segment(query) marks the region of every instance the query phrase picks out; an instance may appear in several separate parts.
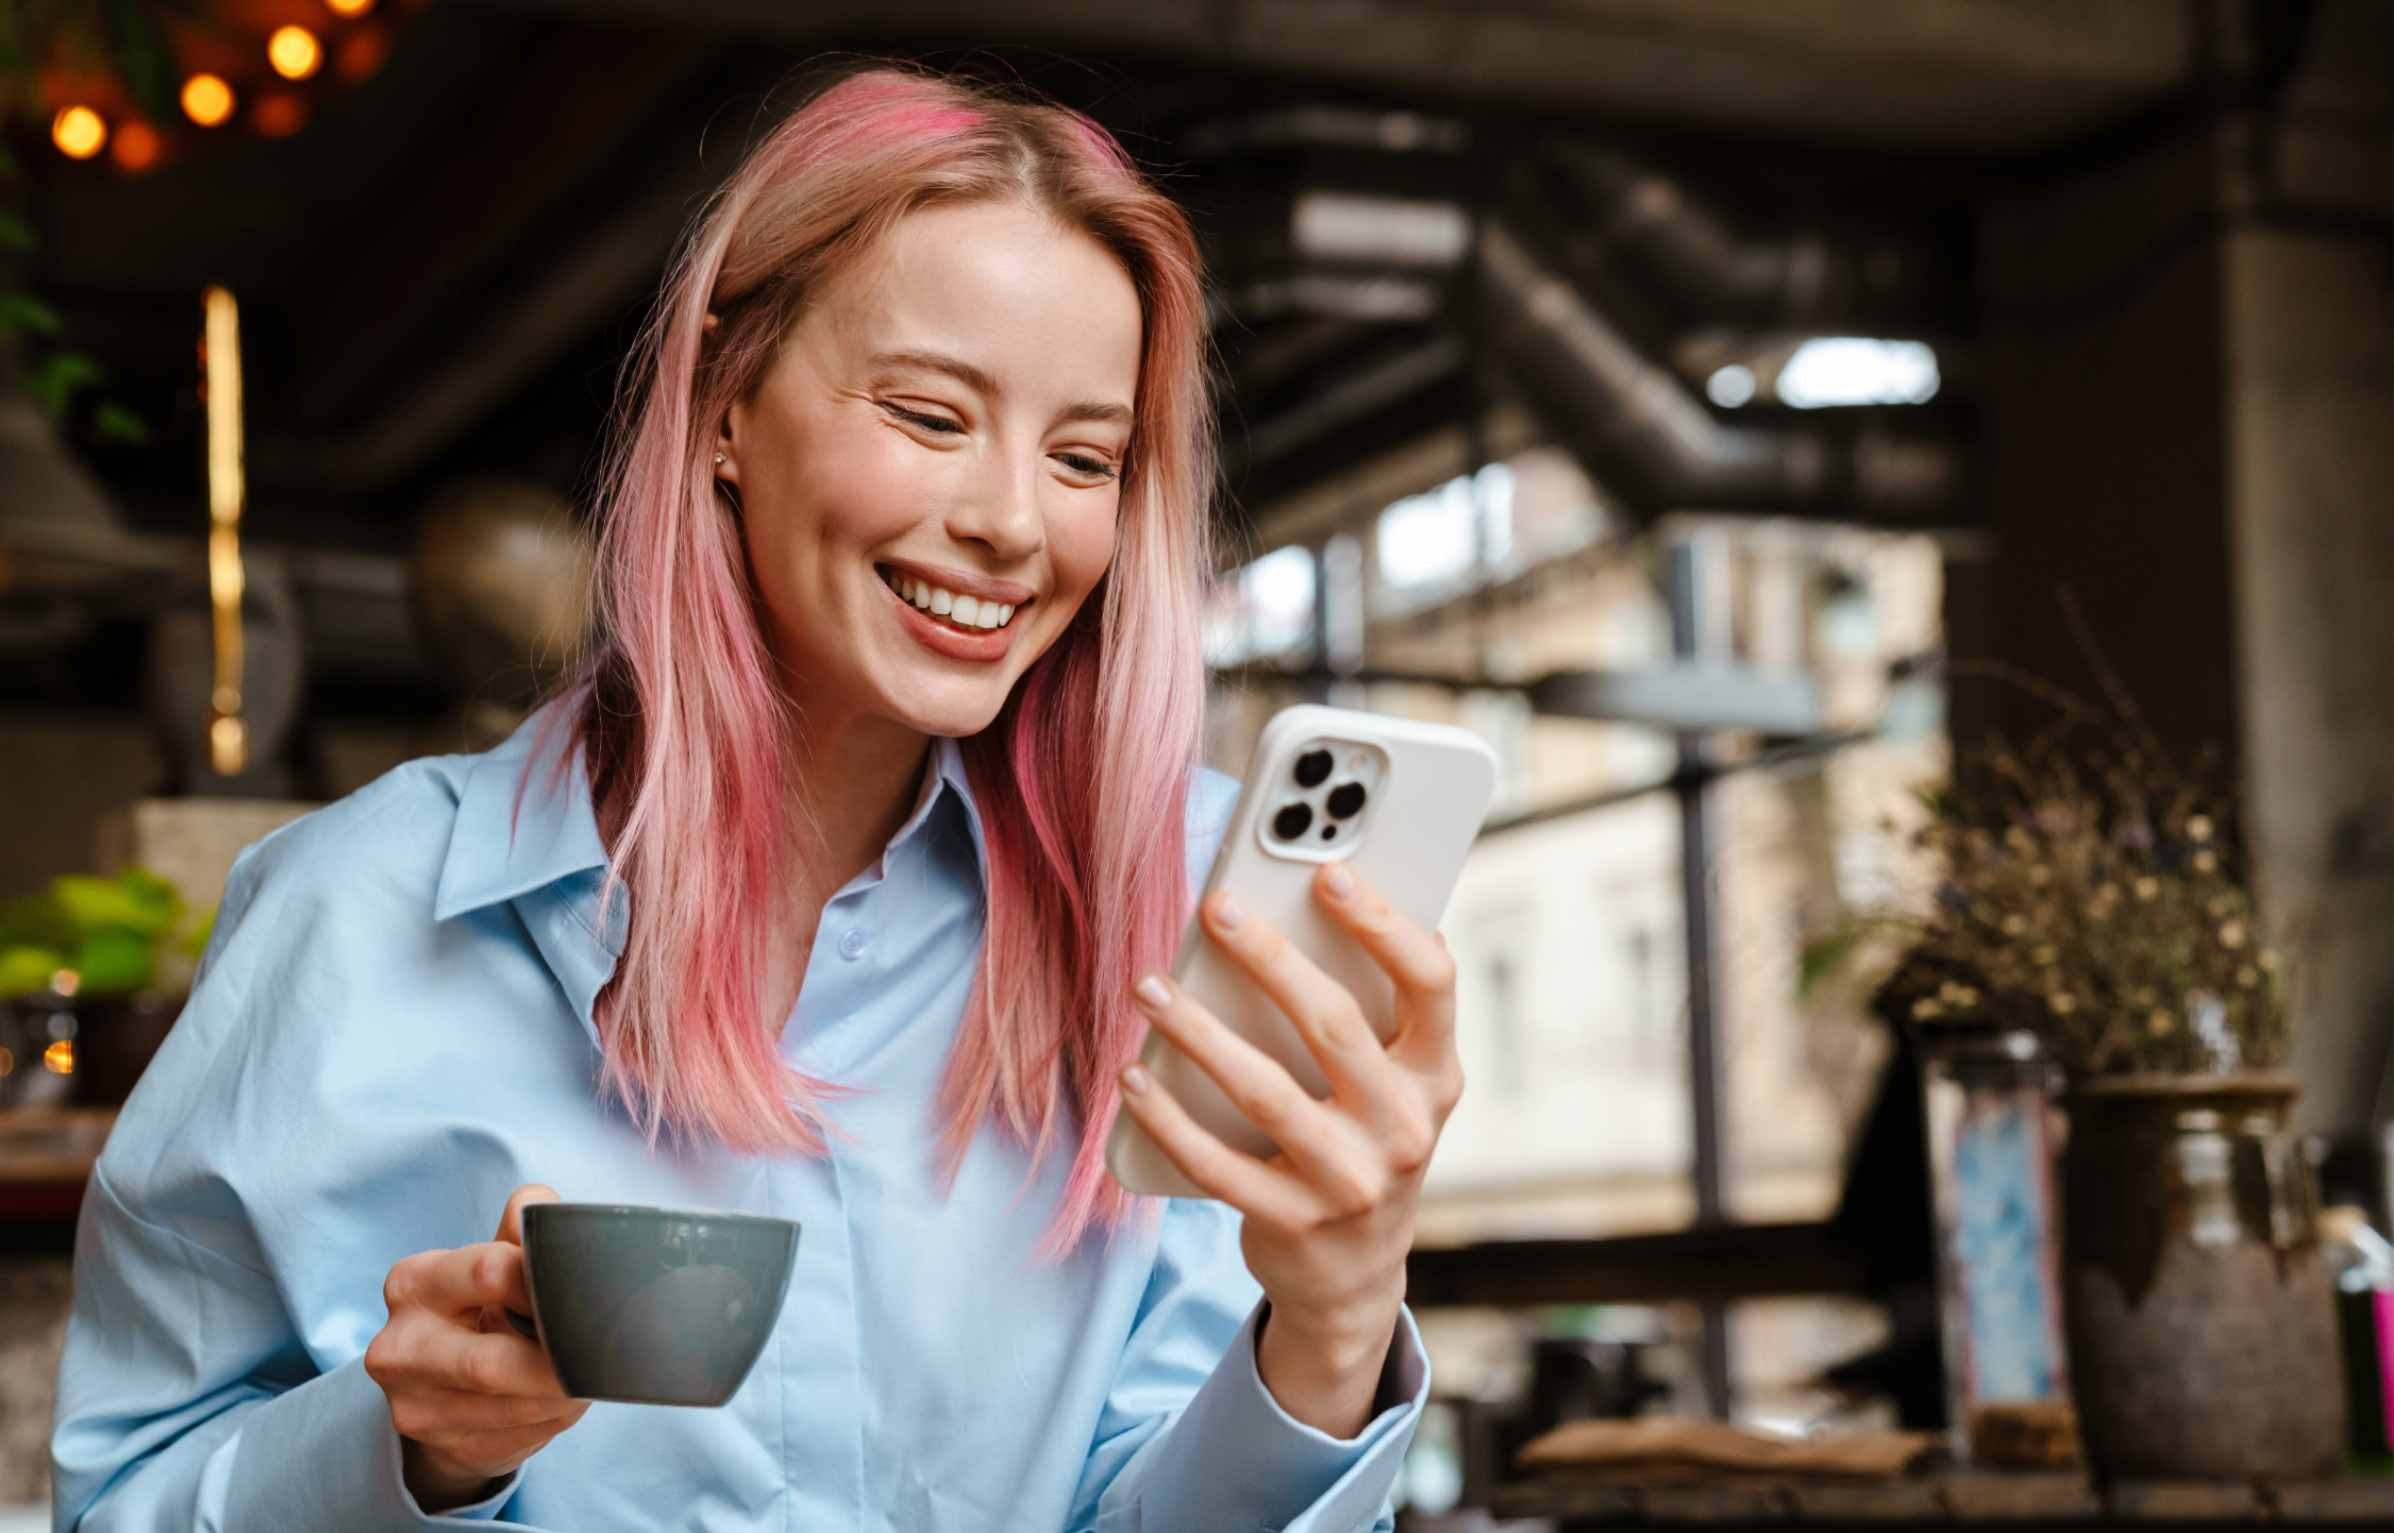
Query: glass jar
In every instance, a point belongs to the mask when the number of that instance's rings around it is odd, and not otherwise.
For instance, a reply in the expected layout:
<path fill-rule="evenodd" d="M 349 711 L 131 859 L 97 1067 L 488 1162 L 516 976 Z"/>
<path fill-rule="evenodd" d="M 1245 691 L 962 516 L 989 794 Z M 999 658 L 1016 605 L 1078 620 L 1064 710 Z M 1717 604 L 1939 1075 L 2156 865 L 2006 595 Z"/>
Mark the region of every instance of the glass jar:
<path fill-rule="evenodd" d="M 1992 1406 L 2051 1405 L 2068 1400 L 2069 1384 L 2061 1283 L 2061 1222 L 2055 1175 L 2064 1122 L 2056 1101 L 2058 1073 L 2033 1032 L 1982 1025 L 1949 1024 L 1921 1030 L 1937 1249 L 1938 1288 L 1949 1418 L 1957 1452 L 1966 1449 L 1975 1417 Z"/>

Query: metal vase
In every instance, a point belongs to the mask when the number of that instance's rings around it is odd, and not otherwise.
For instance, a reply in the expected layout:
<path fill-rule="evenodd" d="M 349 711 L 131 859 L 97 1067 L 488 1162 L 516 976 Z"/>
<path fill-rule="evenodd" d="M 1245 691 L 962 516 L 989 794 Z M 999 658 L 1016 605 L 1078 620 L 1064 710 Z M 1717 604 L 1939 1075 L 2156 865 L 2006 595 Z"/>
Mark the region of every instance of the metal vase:
<path fill-rule="evenodd" d="M 2333 1475 L 2341 1466 L 2346 1423 L 2330 1283 L 2316 1226 L 2317 1196 L 2310 1167 L 2285 1119 L 2298 1087 L 2288 1075 L 2124 1076 L 2079 1082 L 2069 1095 L 2070 1133 L 2063 1157 L 2066 1309 L 2072 1379 L 2090 1466 L 2105 1479 L 2295 1479 Z"/>

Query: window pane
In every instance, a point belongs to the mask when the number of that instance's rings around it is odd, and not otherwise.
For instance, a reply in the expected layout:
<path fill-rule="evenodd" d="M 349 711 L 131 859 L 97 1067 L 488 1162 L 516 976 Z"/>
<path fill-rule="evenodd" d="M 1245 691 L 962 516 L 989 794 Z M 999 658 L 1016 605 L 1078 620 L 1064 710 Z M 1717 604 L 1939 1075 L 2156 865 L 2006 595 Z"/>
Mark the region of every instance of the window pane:
<path fill-rule="evenodd" d="M 1435 604 L 1475 584 L 1479 552 L 1481 507 L 1474 490 L 1489 481 L 1461 475 L 1429 491 L 1394 502 L 1380 514 L 1374 531 L 1378 579 L 1374 606 L 1378 615 L 1399 615 Z"/>
<path fill-rule="evenodd" d="M 1936 646 L 1942 570 L 1937 548 L 1925 539 L 1789 524 L 1731 526 L 1735 624 L 1742 658 L 1768 668 L 1804 668 L 1815 677 L 1832 730 L 1877 726 L 1881 735 L 1786 770 L 1738 772 L 1716 789 L 1720 1014 L 1726 1195 L 1731 1217 L 1750 1222 L 1824 1217 L 1837 1206 L 1850 1145 L 1872 1098 L 1891 1043 L 1865 1008 L 1866 985 L 1837 981 L 1798 993 L 1805 944 L 1841 926 L 1848 905 L 1878 901 L 1909 874 L 1899 824 L 1917 809 L 1909 790 L 1943 772 L 1946 750 L 1936 698 L 1921 711 L 1889 679 L 1890 662 Z"/>
<path fill-rule="evenodd" d="M 1307 650 L 1314 644 L 1316 608 L 1316 562 L 1311 548 L 1290 545 L 1266 554 L 1223 578 L 1214 589 L 1205 618 L 1204 651 L 1208 665 L 1230 666 L 1261 658 L 1284 657 Z"/>
<path fill-rule="evenodd" d="M 1677 816 L 1670 797 L 1657 795 L 1484 838 L 1468 862 L 1442 927 L 1458 964 L 1458 1042 L 1470 1086 L 1445 1134 L 1425 1187 L 1419 1234 L 1426 1245 L 1539 1235 L 1586 1235 L 1684 1227 L 1693 1210 L 1685 1041 L 1686 980 Z"/>

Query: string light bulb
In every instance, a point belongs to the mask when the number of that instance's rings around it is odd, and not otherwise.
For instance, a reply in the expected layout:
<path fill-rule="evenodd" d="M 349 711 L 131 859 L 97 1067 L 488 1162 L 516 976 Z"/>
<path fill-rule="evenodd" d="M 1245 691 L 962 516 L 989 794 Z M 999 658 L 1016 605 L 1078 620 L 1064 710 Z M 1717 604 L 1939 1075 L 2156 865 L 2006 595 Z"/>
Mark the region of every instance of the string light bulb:
<path fill-rule="evenodd" d="M 251 115 L 252 124 L 258 132 L 269 137 L 285 137 L 299 131 L 306 123 L 307 107 L 297 94 L 289 93 L 272 93 L 255 98 Z"/>
<path fill-rule="evenodd" d="M 148 169 L 158 161 L 163 146 L 158 132 L 143 121 L 135 120 L 125 123 L 112 139 L 112 155 L 117 164 L 126 171 L 137 172 Z"/>
<path fill-rule="evenodd" d="M 77 104 L 65 107 L 56 114 L 52 127 L 53 142 L 60 151 L 73 159 L 86 160 L 100 152 L 108 137 L 107 123 L 89 106 Z"/>
<path fill-rule="evenodd" d="M 298 25 L 286 25 L 276 29 L 268 39 L 267 52 L 269 61 L 277 73 L 290 80 L 303 80 L 313 75 L 322 63 L 322 48 L 313 33 Z"/>
<path fill-rule="evenodd" d="M 212 74 L 200 73 L 187 78 L 181 92 L 181 106 L 192 121 L 202 127 L 217 127 L 231 115 L 234 104 L 233 90 L 223 79 Z"/>
<path fill-rule="evenodd" d="M 345 18 L 356 18 L 365 15 L 373 8 L 375 0 L 326 0 L 327 7 L 334 13 Z"/>

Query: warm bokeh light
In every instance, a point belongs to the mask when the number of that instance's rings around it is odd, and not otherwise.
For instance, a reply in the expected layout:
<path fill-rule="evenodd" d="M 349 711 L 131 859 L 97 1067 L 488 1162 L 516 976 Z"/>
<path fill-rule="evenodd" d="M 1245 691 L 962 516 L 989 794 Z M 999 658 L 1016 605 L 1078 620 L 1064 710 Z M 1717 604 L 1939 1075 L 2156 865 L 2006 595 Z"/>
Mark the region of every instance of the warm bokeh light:
<path fill-rule="evenodd" d="M 259 133 L 269 137 L 284 137 L 296 132 L 304 125 L 307 118 L 307 105 L 296 95 L 278 93 L 256 98 L 251 113 L 252 124 Z"/>
<path fill-rule="evenodd" d="M 84 105 L 70 105 L 59 112 L 53 120 L 52 135 L 54 143 L 61 152 L 75 159 L 89 159 L 100 151 L 108 137 L 107 125 L 97 112 Z"/>
<path fill-rule="evenodd" d="M 215 692 L 218 699 L 238 699 L 245 647 L 240 610 L 245 581 L 239 550 L 238 529 L 246 494 L 243 448 L 242 389 L 238 305 L 230 290 L 214 284 L 203 290 L 203 359 L 208 440 L 208 491 L 210 510 L 209 579 L 214 625 Z M 247 745 L 245 725 L 240 717 L 218 710 L 209 727 L 210 764 L 220 776 L 236 776 L 246 768 Z"/>
<path fill-rule="evenodd" d="M 156 163 L 161 153 L 162 141 L 158 133 L 145 122 L 133 121 L 123 125 L 115 135 L 112 148 L 113 158 L 123 170 L 137 172 L 147 169 Z"/>
<path fill-rule="evenodd" d="M 375 73 L 387 59 L 390 49 L 388 29 L 378 23 L 368 23 L 335 44 L 334 70 L 343 80 L 355 83 Z"/>
<path fill-rule="evenodd" d="M 200 126 L 211 127 L 221 124 L 231 115 L 234 103 L 233 91 L 225 81 L 215 75 L 203 73 L 191 76 L 184 84 L 181 94 L 181 103 L 187 115 Z"/>
<path fill-rule="evenodd" d="M 71 1075 L 75 1068 L 75 1052 L 73 1042 L 62 1040 L 50 1044 L 44 1051 L 43 1062 L 51 1072 L 62 1075 Z"/>
<path fill-rule="evenodd" d="M 269 61 L 278 73 L 291 80 L 303 80 L 314 74 L 322 62 L 322 50 L 315 36 L 305 28 L 295 25 L 284 25 L 271 34 L 267 47 Z"/>
<path fill-rule="evenodd" d="M 80 984 L 80 976 L 78 971 L 68 968 L 61 968 L 53 973 L 51 980 L 51 990 L 61 998 L 71 998 L 77 994 Z"/>
<path fill-rule="evenodd" d="M 336 14 L 348 18 L 363 16 L 373 8 L 374 0 L 326 0 L 327 7 Z"/>

